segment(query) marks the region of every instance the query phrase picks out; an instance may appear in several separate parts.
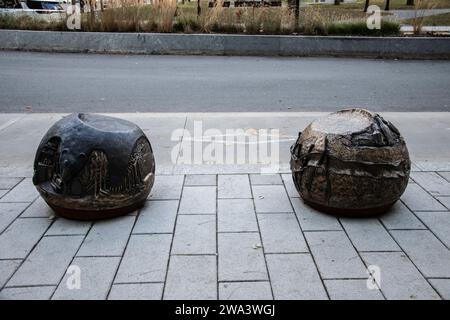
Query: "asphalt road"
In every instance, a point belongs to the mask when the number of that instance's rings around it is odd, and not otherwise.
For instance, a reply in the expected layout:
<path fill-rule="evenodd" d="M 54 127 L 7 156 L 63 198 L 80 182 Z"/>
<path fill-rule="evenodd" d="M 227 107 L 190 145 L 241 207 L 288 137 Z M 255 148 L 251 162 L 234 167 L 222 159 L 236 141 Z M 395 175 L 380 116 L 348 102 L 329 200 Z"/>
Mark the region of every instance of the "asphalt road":
<path fill-rule="evenodd" d="M 330 111 L 349 106 L 365 107 L 374 111 L 450 111 L 450 61 L 405 61 L 327 58 L 281 58 L 182 56 L 127 56 L 113 55 L 0 52 L 0 112 L 190 112 L 265 111 Z"/>

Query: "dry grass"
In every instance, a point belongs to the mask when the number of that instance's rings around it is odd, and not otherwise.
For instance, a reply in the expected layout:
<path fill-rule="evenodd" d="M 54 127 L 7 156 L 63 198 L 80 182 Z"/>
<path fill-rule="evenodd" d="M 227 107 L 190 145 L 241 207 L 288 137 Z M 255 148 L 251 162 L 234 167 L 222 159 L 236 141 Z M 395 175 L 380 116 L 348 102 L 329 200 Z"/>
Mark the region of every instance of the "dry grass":
<path fill-rule="evenodd" d="M 224 9 L 222 0 L 217 0 L 214 7 L 209 10 L 203 10 L 204 14 L 200 16 L 200 24 L 203 31 L 208 33 L 221 28 L 221 25 L 225 25 L 228 24 L 224 20 Z"/>
<path fill-rule="evenodd" d="M 84 13 L 81 26 L 83 31 L 118 32 L 147 32 L 222 33 L 269 34 L 291 34 L 295 33 L 317 35 L 326 35 L 335 32 L 339 34 L 351 34 L 352 30 L 357 30 L 357 34 L 364 33 L 362 29 L 365 21 L 365 14 L 360 10 L 330 10 L 330 7 L 340 7 L 338 6 L 312 6 L 301 8 L 299 21 L 299 25 L 295 24 L 294 14 L 289 8 L 273 7 L 250 7 L 224 8 L 222 0 L 217 1 L 215 7 L 207 8 L 207 2 L 203 3 L 201 15 L 197 16 L 195 6 L 177 6 L 176 0 L 154 0 L 153 5 L 145 5 L 143 0 L 113 0 L 103 12 L 98 11 L 93 14 L 89 12 Z M 10 29 L 24 29 L 25 23 L 17 23 L 13 24 L 9 22 Z M 51 26 L 41 26 L 34 24 L 28 29 L 51 29 Z M 390 28 L 389 35 L 396 28 Z M 384 31 L 380 31 L 376 35 L 382 35 Z M 4 25 L 0 20 L 0 27 Z"/>
<path fill-rule="evenodd" d="M 413 28 L 413 32 L 416 36 L 422 33 L 422 29 L 427 18 L 423 16 L 419 16 L 419 11 L 426 9 L 426 10 L 430 10 L 436 8 L 437 5 L 435 1 L 431 1 L 415 0 L 414 11 L 415 9 L 415 14 L 413 19 L 411 19 L 412 24 Z"/>
<path fill-rule="evenodd" d="M 177 4 L 176 0 L 154 0 L 154 3 L 152 7 L 152 15 L 153 21 L 156 25 L 156 31 L 161 32 L 172 32 L 173 28 L 174 20 L 177 9 Z"/>

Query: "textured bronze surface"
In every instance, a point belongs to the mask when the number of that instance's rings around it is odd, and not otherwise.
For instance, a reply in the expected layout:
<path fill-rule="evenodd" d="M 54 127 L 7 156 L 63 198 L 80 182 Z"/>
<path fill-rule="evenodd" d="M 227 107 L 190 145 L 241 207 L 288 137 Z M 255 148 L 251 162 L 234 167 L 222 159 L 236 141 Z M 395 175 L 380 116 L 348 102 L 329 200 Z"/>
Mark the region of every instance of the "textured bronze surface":
<path fill-rule="evenodd" d="M 152 149 L 150 143 L 142 130 L 133 123 L 121 119 L 91 114 L 73 114 L 60 120 L 51 127 L 43 138 L 39 146 L 35 156 L 33 182 L 44 200 L 60 215 L 68 218 L 81 219 L 101 219 L 128 213 L 143 205 L 154 183 L 155 163 Z"/>
<path fill-rule="evenodd" d="M 363 109 L 349 109 L 336 112 L 312 122 L 299 136 L 296 142 L 291 148 L 291 167 L 294 183 L 300 195 L 306 203 L 320 210 L 335 214 L 358 216 L 377 214 L 385 211 L 400 198 L 407 185 L 410 171 L 410 161 L 408 151 L 404 140 L 395 126 L 378 115 Z"/>

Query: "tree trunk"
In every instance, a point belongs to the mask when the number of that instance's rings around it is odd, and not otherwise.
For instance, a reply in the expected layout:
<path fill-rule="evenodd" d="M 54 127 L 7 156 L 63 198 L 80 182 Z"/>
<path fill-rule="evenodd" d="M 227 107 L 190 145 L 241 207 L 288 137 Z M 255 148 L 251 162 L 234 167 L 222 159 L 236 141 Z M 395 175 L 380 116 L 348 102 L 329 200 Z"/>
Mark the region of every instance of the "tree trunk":
<path fill-rule="evenodd" d="M 390 1 L 391 0 L 386 0 L 385 11 L 389 11 Z"/>
<path fill-rule="evenodd" d="M 197 0 L 197 16 L 200 16 L 201 12 L 200 0 Z"/>
<path fill-rule="evenodd" d="M 294 13 L 295 20 L 295 24 L 296 28 L 298 27 L 299 23 L 300 2 L 300 0 L 288 0 L 288 6 L 289 10 L 293 11 Z"/>
<path fill-rule="evenodd" d="M 296 0 L 295 5 L 295 17 L 296 27 L 297 29 L 299 24 L 299 20 L 300 4 L 300 0 Z"/>
<path fill-rule="evenodd" d="M 369 6 L 370 2 L 369 4 L 370 0 L 366 0 L 365 3 L 364 12 L 367 12 L 367 10 Z"/>
<path fill-rule="evenodd" d="M 410 6 L 414 6 L 415 5 L 414 0 L 407 0 L 407 1 L 406 5 Z"/>

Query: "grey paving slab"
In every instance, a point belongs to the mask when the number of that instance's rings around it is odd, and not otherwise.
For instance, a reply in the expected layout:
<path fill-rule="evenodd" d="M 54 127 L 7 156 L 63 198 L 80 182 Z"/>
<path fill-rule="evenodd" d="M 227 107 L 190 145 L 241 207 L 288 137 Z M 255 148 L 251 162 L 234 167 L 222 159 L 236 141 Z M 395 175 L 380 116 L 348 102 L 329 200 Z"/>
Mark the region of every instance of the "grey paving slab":
<path fill-rule="evenodd" d="M 343 230 L 339 222 L 336 217 L 320 212 L 310 207 L 303 202 L 301 198 L 292 198 L 291 201 L 300 224 L 303 231 L 313 231 L 336 230 Z"/>
<path fill-rule="evenodd" d="M 216 215 L 179 215 L 177 221 L 171 254 L 216 254 Z"/>
<path fill-rule="evenodd" d="M 279 174 L 251 174 L 250 176 L 250 180 L 252 185 L 279 185 L 283 184 L 281 177 Z"/>
<path fill-rule="evenodd" d="M 172 256 L 170 259 L 166 285 L 164 293 L 164 299 L 169 300 L 178 300 L 182 299 L 191 300 L 206 300 L 217 299 L 217 272 L 216 268 L 217 264 L 216 260 L 216 256 Z"/>
<path fill-rule="evenodd" d="M 184 179 L 184 175 L 156 175 L 155 182 L 148 199 L 155 200 L 180 199 Z"/>
<path fill-rule="evenodd" d="M 442 171 L 437 173 L 441 176 L 449 182 L 450 182 L 450 172 L 448 171 Z"/>
<path fill-rule="evenodd" d="M 10 225 L 23 211 L 29 204 L 27 203 L 0 203 L 0 233 L 4 231 L 8 225 Z"/>
<path fill-rule="evenodd" d="M 417 161 L 416 164 L 421 170 L 419 171 L 449 171 L 450 169 L 450 162 L 448 162 L 448 155 L 446 160 L 442 159 L 434 161 L 434 159 L 430 161 L 430 155 L 426 156 L 425 155 L 425 160 L 421 161 Z M 443 154 L 442 149 L 437 153 L 433 154 L 433 157 L 439 157 Z M 423 152 L 425 148 L 421 146 L 423 150 L 421 151 Z M 418 133 L 417 129 L 416 131 L 416 135 Z M 430 144 L 431 147 L 434 144 Z M 409 146 L 411 145 L 410 143 Z"/>
<path fill-rule="evenodd" d="M 324 282 L 331 300 L 385 300 L 379 289 L 369 289 L 367 285 L 367 280 L 361 279 L 348 279 L 346 280 L 325 280 Z"/>
<path fill-rule="evenodd" d="M 55 288 L 54 286 L 35 286 L 33 287 L 27 287 L 7 288 L 3 289 L 0 293 L 0 300 L 49 300 Z"/>
<path fill-rule="evenodd" d="M 381 221 L 387 229 L 425 229 L 426 227 L 416 217 L 401 201 L 397 201 L 389 210 L 389 211 L 384 214 L 380 216 Z"/>
<path fill-rule="evenodd" d="M 38 244 L 7 284 L 7 286 L 51 285 L 57 285 L 65 273 L 72 259 L 79 247 L 84 237 L 82 236 L 57 236 L 53 237 L 44 237 Z"/>
<path fill-rule="evenodd" d="M 378 219 L 374 218 L 361 219 L 341 218 L 341 221 L 351 241 L 358 251 L 401 251 L 401 250 L 379 221 Z"/>
<path fill-rule="evenodd" d="M 282 179 L 288 193 L 289 197 L 294 198 L 298 198 L 300 197 L 298 192 L 295 187 L 292 177 L 292 174 L 281 174 Z"/>
<path fill-rule="evenodd" d="M 25 258 L 47 229 L 51 222 L 46 218 L 31 218 L 29 219 L 16 219 L 0 236 L 0 259 L 12 259 L 16 258 L 21 259 Z"/>
<path fill-rule="evenodd" d="M 419 167 L 413 162 L 411 162 L 411 172 L 420 171 L 422 171 L 420 167 Z"/>
<path fill-rule="evenodd" d="M 18 268 L 22 261 L 23 260 L 0 260 L 0 289 L 5 285 L 8 280 Z"/>
<path fill-rule="evenodd" d="M 0 199 L 7 193 L 10 191 L 8 190 L 0 189 Z"/>
<path fill-rule="evenodd" d="M 379 285 L 383 293 L 387 299 L 439 299 L 438 295 L 423 277 L 404 253 L 396 252 L 384 252 L 382 253 L 362 253 L 362 257 L 368 265 L 374 265 L 380 267 L 380 281 Z"/>
<path fill-rule="evenodd" d="M 273 290 L 274 298 L 278 300 L 301 299 L 313 300 L 318 299 L 327 299 L 327 295 L 317 270 L 310 254 L 271 254 L 266 256 L 269 272 Z"/>
<path fill-rule="evenodd" d="M 80 249 L 76 256 L 121 256 L 124 250 L 134 223 L 136 217 L 132 216 L 123 216 L 123 217 L 95 222 L 89 232 Z"/>
<path fill-rule="evenodd" d="M 185 186 L 216 186 L 217 184 L 217 179 L 216 175 L 210 174 L 199 175 L 201 174 L 197 175 L 186 175 L 185 182 Z"/>
<path fill-rule="evenodd" d="M 308 252 L 308 248 L 305 241 L 295 215 L 291 213 L 285 214 L 257 214 L 265 253 L 291 253 Z"/>
<path fill-rule="evenodd" d="M 2 114 L 1 118 L 0 119 L 0 131 L 4 130 L 5 129 L 13 124 L 19 120 L 24 116 L 23 114 L 15 113 L 11 114 Z"/>
<path fill-rule="evenodd" d="M 115 281 L 115 283 L 142 282 L 163 282 L 165 278 L 172 235 L 166 234 L 153 234 L 151 235 L 132 235 L 129 242 L 118 271 Z"/>
<path fill-rule="evenodd" d="M 440 202 L 449 210 L 450 210 L 450 197 L 436 197 L 436 199 Z"/>
<path fill-rule="evenodd" d="M 33 171 L 33 160 L 35 156 L 36 149 L 45 133 L 52 124 L 61 118 L 60 114 L 35 114 L 24 117 L 1 131 L 2 138 L 0 141 L 0 146 L 1 150 L 5 150 L 5 153 L 9 156 L 2 156 L 0 159 L 0 175 L 13 177 L 30 176 Z"/>
<path fill-rule="evenodd" d="M 249 179 L 248 175 L 218 175 L 218 198 L 252 198 Z"/>
<path fill-rule="evenodd" d="M 120 257 L 77 257 L 72 261 L 71 266 L 75 266 L 79 267 L 80 273 L 80 289 L 70 287 L 72 274 L 71 272 L 67 273 L 57 288 L 52 298 L 54 300 L 102 300 L 106 299 L 120 261 Z"/>
<path fill-rule="evenodd" d="M 430 279 L 429 281 L 434 288 L 440 295 L 443 299 L 448 300 L 450 300 L 450 279 Z"/>
<path fill-rule="evenodd" d="M 84 235 L 88 232 L 92 222 L 88 221 L 81 221 L 71 220 L 59 217 L 58 217 L 51 226 L 48 230 L 45 235 Z"/>
<path fill-rule="evenodd" d="M 450 249 L 450 212 L 446 212 L 418 212 L 417 215 L 434 234 Z"/>
<path fill-rule="evenodd" d="M 225 282 L 219 283 L 219 299 L 222 300 L 273 300 L 270 283 L 267 281 L 256 281 L 254 282 Z"/>
<path fill-rule="evenodd" d="M 402 248 L 408 255 L 420 271 L 427 277 L 450 277 L 450 252 L 429 230 L 397 230 L 390 232 L 394 237 Z"/>
<path fill-rule="evenodd" d="M 331 300 L 385 300 L 379 289 L 369 289 L 367 286 L 367 280 L 361 279 L 347 279 L 345 280 L 325 280 L 324 282 Z"/>
<path fill-rule="evenodd" d="M 41 197 L 39 197 L 22 213 L 21 217 L 48 217 L 53 216 L 55 215 L 53 211 Z"/>
<path fill-rule="evenodd" d="M 284 187 L 280 185 L 268 185 L 264 186 L 252 186 L 256 212 L 261 213 L 274 213 L 289 212 L 293 212 L 288 196 Z"/>
<path fill-rule="evenodd" d="M 258 233 L 219 233 L 218 236 L 219 262 L 219 281 L 259 280 L 268 280 L 268 276 L 263 253 L 261 246 L 261 241 Z"/>
<path fill-rule="evenodd" d="M 436 172 L 414 172 L 410 174 L 414 181 L 427 190 L 430 193 L 435 196 L 444 195 L 450 195 L 450 183 L 442 177 Z"/>
<path fill-rule="evenodd" d="M 365 267 L 351 243 L 343 231 L 329 231 L 327 232 L 306 232 L 305 236 L 318 267 L 322 278 L 332 279 L 345 278 L 362 278 L 366 277 L 366 269 Z"/>
<path fill-rule="evenodd" d="M 179 212 L 181 214 L 216 214 L 216 187 L 212 186 L 197 186 L 195 187 L 184 187 Z"/>
<path fill-rule="evenodd" d="M 163 283 L 139 283 L 137 284 L 114 284 L 111 289 L 110 293 L 108 297 L 109 300 L 160 300 L 162 297 Z"/>
<path fill-rule="evenodd" d="M 218 232 L 228 232 L 251 231 L 258 231 L 258 227 L 254 209 L 253 200 L 251 199 L 218 199 Z"/>
<path fill-rule="evenodd" d="M 145 207 L 141 209 L 136 223 L 133 229 L 133 233 L 172 233 L 174 229 L 175 223 L 178 208 L 179 200 L 169 200 L 167 201 L 147 201 Z"/>
<path fill-rule="evenodd" d="M 409 183 L 404 193 L 401 198 L 404 203 L 413 211 L 437 211 L 446 210 L 446 208 L 430 195 L 423 189 L 417 184 L 413 184 Z"/>
<path fill-rule="evenodd" d="M 32 182 L 31 178 L 27 178 L 22 181 L 9 192 L 4 196 L 0 200 L 0 202 L 31 202 L 37 198 L 38 193 L 35 187 Z"/>
<path fill-rule="evenodd" d="M 14 188 L 22 179 L 23 178 L 13 177 L 0 177 L 0 189 L 3 190 L 3 189 L 8 190 Z"/>

